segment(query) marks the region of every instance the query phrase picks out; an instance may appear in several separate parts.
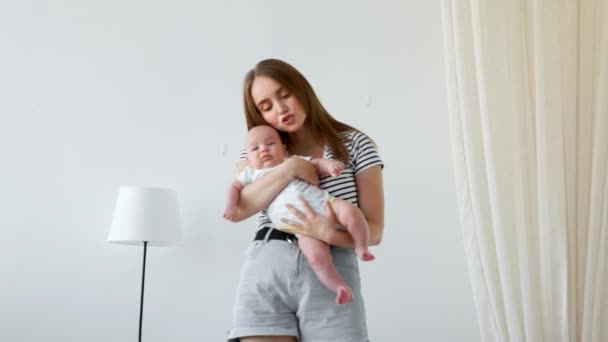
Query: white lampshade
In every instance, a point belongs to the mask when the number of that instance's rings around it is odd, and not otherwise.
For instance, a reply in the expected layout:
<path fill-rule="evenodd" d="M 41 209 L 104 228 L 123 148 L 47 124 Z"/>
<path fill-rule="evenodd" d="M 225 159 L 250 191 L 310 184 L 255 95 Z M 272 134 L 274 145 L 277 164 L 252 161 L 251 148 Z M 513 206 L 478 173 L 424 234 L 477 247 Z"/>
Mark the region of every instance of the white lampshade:
<path fill-rule="evenodd" d="M 114 243 L 140 245 L 146 240 L 149 246 L 162 246 L 175 245 L 181 243 L 181 228 L 177 192 L 172 189 L 168 189 L 145 187 L 129 186 L 120 188 L 108 241 Z"/>

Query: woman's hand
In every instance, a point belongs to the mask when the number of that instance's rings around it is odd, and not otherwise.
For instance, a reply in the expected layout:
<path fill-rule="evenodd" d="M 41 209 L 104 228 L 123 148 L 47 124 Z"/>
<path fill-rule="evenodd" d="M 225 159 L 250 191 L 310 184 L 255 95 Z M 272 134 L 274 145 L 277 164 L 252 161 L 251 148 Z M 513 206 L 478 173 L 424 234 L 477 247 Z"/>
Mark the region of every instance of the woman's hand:
<path fill-rule="evenodd" d="M 291 233 L 305 235 L 328 243 L 331 239 L 331 235 L 335 232 L 337 225 L 337 220 L 334 212 L 329 202 L 326 202 L 326 215 L 322 215 L 317 213 L 311 208 L 306 200 L 300 195 L 299 199 L 305 211 L 301 211 L 289 203 L 285 206 L 302 222 L 299 222 L 287 219 L 282 219 L 283 222 L 291 226 L 297 228 L 289 231 Z"/>
<path fill-rule="evenodd" d="M 311 163 L 304 159 L 297 157 L 291 157 L 283 162 L 282 166 L 286 176 L 288 179 L 298 178 L 308 183 L 318 186 L 319 182 L 317 173 L 314 167 Z"/>

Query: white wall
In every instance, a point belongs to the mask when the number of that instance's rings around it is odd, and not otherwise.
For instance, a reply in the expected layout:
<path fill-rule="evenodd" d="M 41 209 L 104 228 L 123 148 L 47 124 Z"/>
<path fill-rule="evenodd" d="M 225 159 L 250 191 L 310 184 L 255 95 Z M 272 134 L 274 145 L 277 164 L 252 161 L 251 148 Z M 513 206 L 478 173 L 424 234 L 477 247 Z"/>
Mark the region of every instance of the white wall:
<path fill-rule="evenodd" d="M 339 119 L 363 129 L 377 141 L 385 162 L 386 224 L 383 246 L 374 249 L 378 260 L 361 266 L 372 341 L 480 341 L 461 237 L 451 167 L 443 67 L 440 4 L 435 1 L 185 1 L 135 1 L 24 0 L 1 2 L 0 9 L 0 341 L 134 341 L 137 335 L 142 247 L 115 245 L 106 242 L 117 192 L 120 185 L 145 185 L 178 189 L 184 220 L 182 248 L 149 248 L 143 333 L 145 341 L 221 341 L 229 326 L 232 303 L 244 251 L 252 236 L 253 222 L 231 224 L 220 219 L 224 192 L 245 131 L 240 94 L 241 79 L 246 71 L 262 58 L 275 57 L 289 61 L 309 77 L 328 109 Z M 221 144 L 228 144 L 227 156 L 221 155 Z M 365 96 L 371 96 L 371 107 L 364 106 Z"/>

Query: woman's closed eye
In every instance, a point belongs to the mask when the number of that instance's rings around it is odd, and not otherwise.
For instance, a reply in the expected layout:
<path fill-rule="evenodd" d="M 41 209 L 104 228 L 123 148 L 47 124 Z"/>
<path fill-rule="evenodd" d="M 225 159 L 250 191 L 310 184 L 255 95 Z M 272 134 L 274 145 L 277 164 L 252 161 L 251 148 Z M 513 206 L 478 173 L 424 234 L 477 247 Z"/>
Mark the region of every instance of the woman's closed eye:
<path fill-rule="evenodd" d="M 257 104 L 258 110 L 262 112 L 265 112 L 271 109 L 272 108 L 272 104 L 270 100 L 266 99 Z"/>

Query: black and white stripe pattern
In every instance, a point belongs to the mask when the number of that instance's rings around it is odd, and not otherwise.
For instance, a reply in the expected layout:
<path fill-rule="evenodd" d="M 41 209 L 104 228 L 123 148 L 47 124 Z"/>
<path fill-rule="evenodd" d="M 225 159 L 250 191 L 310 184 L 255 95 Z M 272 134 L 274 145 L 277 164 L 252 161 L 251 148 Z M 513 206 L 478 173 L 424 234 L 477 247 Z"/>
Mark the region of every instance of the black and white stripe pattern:
<path fill-rule="evenodd" d="M 345 139 L 345 145 L 350 156 L 350 164 L 346 165 L 344 170 L 338 177 L 324 176 L 320 177 L 320 183 L 319 187 L 327 191 L 333 196 L 350 202 L 358 206 L 358 199 L 355 176 L 361 172 L 373 166 L 379 165 L 383 168 L 383 163 L 379 155 L 376 147 L 370 138 L 361 132 L 354 131 L 342 132 Z M 257 230 L 265 226 L 272 226 L 271 222 L 266 215 L 265 210 L 258 215 Z M 324 159 L 335 159 L 328 147 L 325 147 Z M 241 152 L 240 160 L 246 158 L 246 149 Z"/>

